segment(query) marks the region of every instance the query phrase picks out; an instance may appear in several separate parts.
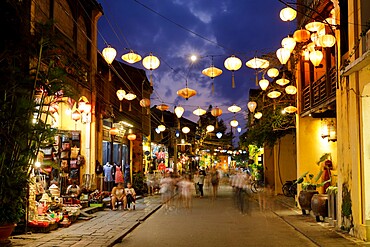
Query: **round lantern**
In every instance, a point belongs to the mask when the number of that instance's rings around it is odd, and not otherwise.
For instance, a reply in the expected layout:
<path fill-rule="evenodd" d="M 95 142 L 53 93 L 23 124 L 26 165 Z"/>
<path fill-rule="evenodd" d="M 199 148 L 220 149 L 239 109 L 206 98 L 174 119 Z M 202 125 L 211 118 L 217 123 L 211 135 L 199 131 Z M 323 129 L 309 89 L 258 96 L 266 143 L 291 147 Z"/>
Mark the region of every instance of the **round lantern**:
<path fill-rule="evenodd" d="M 321 62 L 323 58 L 323 53 L 320 51 L 317 50 L 315 51 L 310 52 L 310 60 L 313 64 L 315 67 L 319 65 L 320 65 Z"/>
<path fill-rule="evenodd" d="M 222 115 L 222 110 L 220 108 L 216 107 L 212 109 L 211 112 L 212 116 L 217 117 Z"/>
<path fill-rule="evenodd" d="M 183 116 L 184 111 L 185 111 L 183 107 L 179 106 L 176 106 L 176 108 L 174 110 L 175 113 L 178 118 L 181 118 L 182 114 Z"/>
<path fill-rule="evenodd" d="M 237 127 L 239 123 L 238 122 L 238 121 L 234 119 L 230 121 L 230 125 L 233 127 Z"/>
<path fill-rule="evenodd" d="M 160 61 L 156 56 L 152 55 L 152 53 L 149 54 L 151 55 L 146 56 L 143 60 L 142 63 L 145 68 L 149 70 L 153 70 L 157 69 L 160 65 Z"/>
<path fill-rule="evenodd" d="M 161 132 L 165 131 L 166 127 L 165 126 L 161 124 L 162 125 L 158 125 L 158 127 L 157 127 L 160 132 Z"/>
<path fill-rule="evenodd" d="M 324 47 L 333 47 L 336 41 L 336 39 L 333 35 L 329 34 L 325 34 L 325 35 L 319 37 L 319 41 L 323 48 Z"/>
<path fill-rule="evenodd" d="M 105 48 L 104 48 L 102 52 L 102 54 L 104 58 L 108 64 L 112 64 L 112 62 L 113 62 L 115 58 L 117 53 L 115 49 L 109 46 Z"/>
<path fill-rule="evenodd" d="M 271 78 L 274 78 L 278 76 L 279 74 L 279 70 L 275 68 L 271 68 L 267 71 L 267 75 Z"/>
<path fill-rule="evenodd" d="M 315 21 L 311 22 L 305 25 L 305 27 L 308 31 L 312 32 L 316 32 L 324 28 L 325 26 L 325 24 L 321 22 L 318 22 Z"/>
<path fill-rule="evenodd" d="M 129 134 L 127 137 L 128 140 L 132 141 L 136 140 L 136 135 L 134 134 Z"/>
<path fill-rule="evenodd" d="M 269 81 L 266 79 L 261 79 L 259 82 L 259 84 L 262 90 L 266 90 L 269 85 Z"/>
<path fill-rule="evenodd" d="M 213 132 L 215 128 L 213 125 L 209 125 L 206 127 L 206 131 L 209 132 Z"/>
<path fill-rule="evenodd" d="M 294 38 L 287 36 L 289 37 L 284 38 L 281 43 L 282 47 L 287 49 L 291 52 L 293 51 L 296 45 L 296 40 L 295 42 Z"/>
<path fill-rule="evenodd" d="M 240 69 L 242 65 L 242 61 L 238 58 L 233 55 L 232 56 L 227 58 L 224 63 L 225 68 L 231 71 L 232 71 L 232 88 L 235 88 L 235 82 L 234 75 L 234 71 L 236 71 Z"/>
<path fill-rule="evenodd" d="M 190 128 L 185 126 L 185 127 L 182 128 L 182 132 L 185 134 L 189 133 L 190 132 Z"/>
<path fill-rule="evenodd" d="M 289 83 L 290 81 L 288 79 L 282 78 L 277 80 L 276 79 L 276 83 L 281 86 L 283 86 Z"/>
<path fill-rule="evenodd" d="M 281 94 L 279 91 L 274 91 L 276 90 L 269 92 L 267 95 L 268 97 L 274 99 L 274 98 L 278 98 Z"/>
<path fill-rule="evenodd" d="M 301 30 L 296 30 L 293 35 L 293 37 L 296 41 L 297 42 L 307 42 L 310 38 L 310 32 L 304 29 L 299 29 Z"/>
<path fill-rule="evenodd" d="M 71 116 L 74 121 L 77 121 L 81 119 L 81 113 L 77 110 L 75 110 L 72 114 Z"/>
<path fill-rule="evenodd" d="M 236 113 L 240 111 L 242 109 L 240 107 L 234 104 L 235 105 L 233 105 L 229 107 L 228 108 L 229 111 L 233 113 Z"/>
<path fill-rule="evenodd" d="M 260 119 L 261 118 L 263 114 L 260 112 L 256 112 L 254 115 L 254 116 L 256 119 Z"/>
<path fill-rule="evenodd" d="M 297 88 L 294 86 L 290 85 L 286 87 L 285 90 L 287 94 L 293 95 L 297 93 Z"/>
<path fill-rule="evenodd" d="M 255 108 L 256 110 L 257 104 L 257 103 L 253 101 L 249 101 L 251 102 L 248 102 L 247 106 L 250 112 L 254 112 Z"/>
<path fill-rule="evenodd" d="M 121 89 L 120 89 L 118 90 L 117 90 L 116 94 L 119 100 L 122 101 L 125 97 L 126 93 L 125 90 Z"/>
<path fill-rule="evenodd" d="M 293 9 L 289 7 L 287 7 L 283 9 L 280 12 L 280 16 L 281 20 L 286 21 L 291 21 L 295 19 L 297 15 L 297 14 L 296 10 Z"/>
<path fill-rule="evenodd" d="M 135 53 L 131 50 L 130 51 L 130 52 L 123 55 L 121 56 L 122 60 L 128 63 L 133 64 L 140 61 L 143 58 L 140 55 Z"/>
<path fill-rule="evenodd" d="M 285 48 L 281 48 L 276 51 L 277 58 L 279 59 L 279 60 L 281 64 L 286 64 L 290 57 L 291 53 L 289 49 Z"/>
<path fill-rule="evenodd" d="M 150 99 L 146 98 L 142 98 L 144 99 L 140 100 L 140 105 L 143 107 L 150 107 L 151 101 L 150 103 Z"/>

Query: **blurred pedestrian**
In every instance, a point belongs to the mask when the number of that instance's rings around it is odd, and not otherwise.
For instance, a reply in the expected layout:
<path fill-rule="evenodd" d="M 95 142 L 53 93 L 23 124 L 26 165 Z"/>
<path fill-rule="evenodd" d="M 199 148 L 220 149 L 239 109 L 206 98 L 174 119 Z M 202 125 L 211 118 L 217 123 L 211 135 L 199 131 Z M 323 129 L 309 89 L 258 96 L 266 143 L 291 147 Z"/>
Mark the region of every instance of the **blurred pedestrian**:
<path fill-rule="evenodd" d="M 197 171 L 194 173 L 193 180 L 194 186 L 196 194 L 196 197 L 199 197 L 200 196 L 199 185 L 199 171 Z"/>
<path fill-rule="evenodd" d="M 200 197 L 201 199 L 204 195 L 204 193 L 203 188 L 206 175 L 205 171 L 204 170 L 200 170 L 199 175 L 198 187 L 199 187 Z"/>
<path fill-rule="evenodd" d="M 210 173 L 212 188 L 212 198 L 213 200 L 216 199 L 218 191 L 219 182 L 220 178 L 219 172 L 217 170 L 215 166 L 214 165 L 211 169 Z"/>

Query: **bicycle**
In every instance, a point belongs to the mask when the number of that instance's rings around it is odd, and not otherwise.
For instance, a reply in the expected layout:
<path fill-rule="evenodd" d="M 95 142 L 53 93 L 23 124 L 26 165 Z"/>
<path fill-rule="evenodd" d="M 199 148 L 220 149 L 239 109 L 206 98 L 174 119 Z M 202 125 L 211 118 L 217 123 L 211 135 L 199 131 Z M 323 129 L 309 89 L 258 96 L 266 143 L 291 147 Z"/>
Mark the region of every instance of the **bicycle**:
<path fill-rule="evenodd" d="M 260 180 L 253 180 L 251 183 L 251 190 L 254 194 L 255 193 L 263 191 L 264 187 L 264 181 Z"/>
<path fill-rule="evenodd" d="M 297 196 L 297 180 L 294 180 L 290 181 L 286 181 L 283 186 L 282 189 L 284 195 L 288 197 L 295 197 L 296 194 Z"/>

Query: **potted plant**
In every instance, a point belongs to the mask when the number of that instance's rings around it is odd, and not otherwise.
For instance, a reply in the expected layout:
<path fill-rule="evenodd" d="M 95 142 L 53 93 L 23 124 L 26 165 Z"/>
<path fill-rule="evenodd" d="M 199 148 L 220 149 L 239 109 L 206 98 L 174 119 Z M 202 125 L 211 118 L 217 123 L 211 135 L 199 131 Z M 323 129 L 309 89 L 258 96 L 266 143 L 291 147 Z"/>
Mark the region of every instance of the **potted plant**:
<path fill-rule="evenodd" d="M 301 184 L 302 188 L 302 189 L 299 194 L 298 199 L 302 212 L 303 215 L 306 215 L 306 210 L 311 211 L 311 200 L 314 194 L 318 194 L 318 191 L 316 191 L 316 184 L 314 181 L 314 174 L 310 173 L 307 171 L 297 179 L 296 184 Z"/>

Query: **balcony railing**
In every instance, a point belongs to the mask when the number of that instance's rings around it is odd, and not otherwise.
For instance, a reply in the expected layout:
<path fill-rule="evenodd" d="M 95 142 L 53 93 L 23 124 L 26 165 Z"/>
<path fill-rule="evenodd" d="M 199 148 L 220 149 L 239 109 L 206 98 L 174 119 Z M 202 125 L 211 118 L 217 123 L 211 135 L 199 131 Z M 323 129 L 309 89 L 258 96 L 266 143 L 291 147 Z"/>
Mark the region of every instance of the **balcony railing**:
<path fill-rule="evenodd" d="M 315 108 L 326 105 L 324 103 L 330 103 L 335 100 L 336 94 L 336 68 L 334 67 L 329 70 L 329 72 L 324 75 L 314 82 L 302 89 L 302 104 L 301 115 Z"/>

